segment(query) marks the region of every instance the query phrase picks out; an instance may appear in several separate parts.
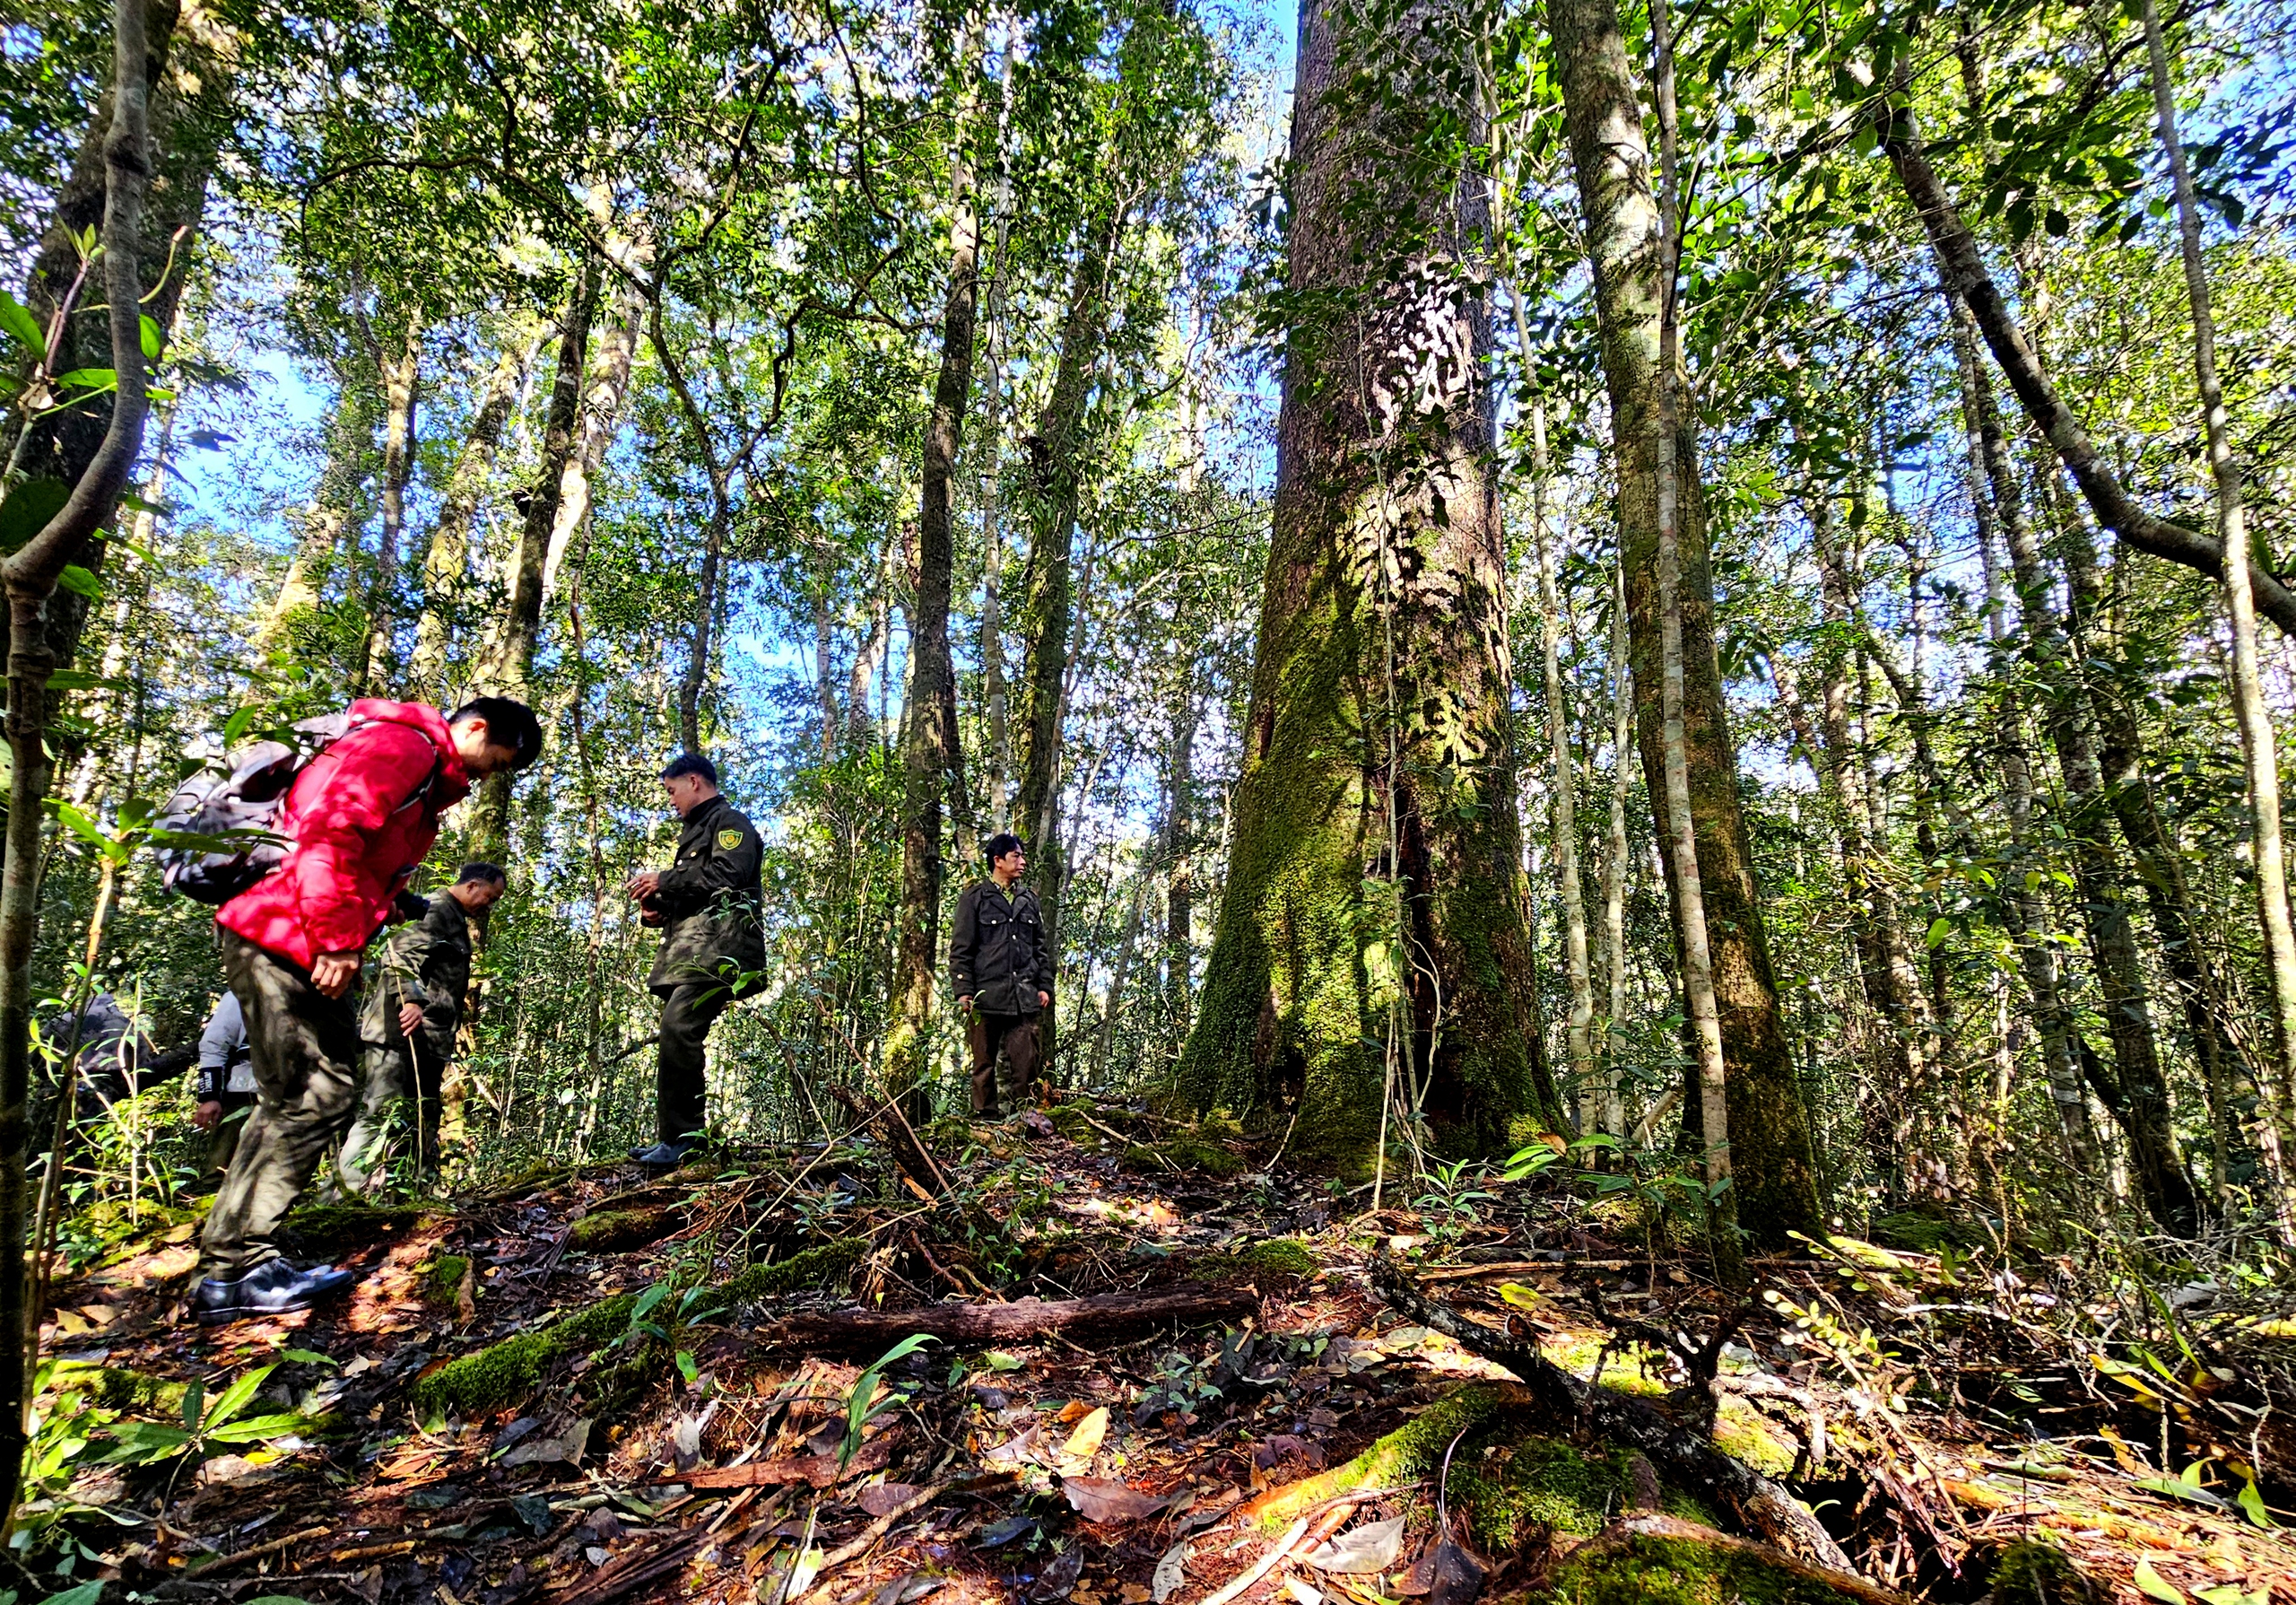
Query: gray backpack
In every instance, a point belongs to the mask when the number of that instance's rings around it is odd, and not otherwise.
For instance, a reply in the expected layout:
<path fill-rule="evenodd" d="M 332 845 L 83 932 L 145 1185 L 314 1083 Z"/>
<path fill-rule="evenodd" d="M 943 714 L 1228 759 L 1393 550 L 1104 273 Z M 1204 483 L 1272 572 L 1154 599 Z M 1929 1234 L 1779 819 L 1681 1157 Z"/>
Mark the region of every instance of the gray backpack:
<path fill-rule="evenodd" d="M 280 866 L 293 843 L 274 829 L 295 780 L 320 754 L 357 729 L 380 721 L 353 717 L 346 711 L 305 720 L 291 728 L 295 743 L 274 739 L 256 742 L 229 755 L 226 772 L 206 771 L 187 779 L 152 819 L 163 883 L 169 889 L 204 903 L 221 906 L 255 886 Z M 445 763 L 439 754 L 428 778 L 400 807 L 412 807 L 429 793 Z"/>

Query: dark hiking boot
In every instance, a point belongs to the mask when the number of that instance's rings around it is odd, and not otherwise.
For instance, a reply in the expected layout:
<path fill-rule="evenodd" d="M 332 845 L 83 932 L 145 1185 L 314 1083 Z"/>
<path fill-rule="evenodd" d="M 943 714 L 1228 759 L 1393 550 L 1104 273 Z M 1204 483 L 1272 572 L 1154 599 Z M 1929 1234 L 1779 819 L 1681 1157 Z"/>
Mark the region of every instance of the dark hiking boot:
<path fill-rule="evenodd" d="M 274 1257 L 233 1280 L 203 1279 L 192 1300 L 195 1316 L 202 1325 L 216 1325 L 238 1320 L 302 1310 L 355 1281 L 354 1272 L 329 1265 L 300 1270 L 283 1259 Z"/>
<path fill-rule="evenodd" d="M 637 1164 L 654 1168 L 673 1169 L 683 1164 L 688 1157 L 700 1150 L 703 1145 L 695 1141 L 658 1142 L 651 1147 L 630 1150 L 629 1157 Z"/>

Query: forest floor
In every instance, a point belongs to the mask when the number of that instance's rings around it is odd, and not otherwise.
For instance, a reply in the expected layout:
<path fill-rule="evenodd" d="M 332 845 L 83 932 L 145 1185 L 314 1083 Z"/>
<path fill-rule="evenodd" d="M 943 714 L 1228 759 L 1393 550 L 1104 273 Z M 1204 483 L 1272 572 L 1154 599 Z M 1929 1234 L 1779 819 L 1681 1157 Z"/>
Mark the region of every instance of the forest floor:
<path fill-rule="evenodd" d="M 1639 1231 L 1629 1189 L 1606 1197 L 1556 1171 L 1518 1184 L 1393 1181 L 1382 1199 L 1276 1164 L 1248 1143 L 1118 1106 L 1073 1101 L 1001 1128 L 944 1122 L 915 1141 L 883 1112 L 827 1142 L 733 1156 L 664 1179 L 613 1165 L 545 1173 L 446 1205 L 301 1212 L 300 1245 L 363 1273 L 351 1297 L 313 1312 L 209 1330 L 184 1322 L 196 1220 L 149 1207 L 55 1288 L 19 1555 L 55 1588 L 182 1601 L 357 1600 L 367 1605 L 592 1605 L 683 1597 L 745 1605 L 939 1605 L 1022 1598 L 1097 1605 L 1390 1605 L 1406 1599 L 1775 1601 L 2037 1599 L 2296 1605 L 2289 1448 L 2289 1292 L 2164 1291 L 2165 1340 L 2117 1339 L 2109 1318 L 2068 1319 L 2092 1269 L 2033 1251 L 1887 1248 L 1844 1238 L 1754 1261 L 1755 1298 L 1714 1286 L 1701 1257 Z M 1714 1468 L 1779 1481 L 1823 1522 L 1816 1553 L 1790 1559 L 1734 1483 Z M 1534 1347 L 1582 1391 L 1538 1387 L 1486 1356 Z M 935 1322 L 949 1339 L 875 1366 L 902 1332 Z"/>

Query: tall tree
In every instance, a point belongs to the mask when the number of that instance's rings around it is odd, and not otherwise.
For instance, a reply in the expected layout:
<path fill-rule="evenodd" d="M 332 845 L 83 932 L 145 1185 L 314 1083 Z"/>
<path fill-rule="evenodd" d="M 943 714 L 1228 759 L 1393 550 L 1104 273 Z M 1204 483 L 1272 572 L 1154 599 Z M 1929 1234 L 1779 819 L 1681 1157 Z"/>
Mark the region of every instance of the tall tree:
<path fill-rule="evenodd" d="M 385 430 L 379 485 L 380 516 L 378 551 L 367 596 L 368 628 L 352 689 L 360 695 L 374 695 L 384 687 L 395 637 L 400 558 L 407 490 L 413 466 L 414 430 L 422 348 L 423 318 L 419 306 L 410 315 L 404 345 L 396 358 L 384 364 Z"/>
<path fill-rule="evenodd" d="M 1811 1135 L 1785 1033 L 1739 792 L 1735 746 L 1728 723 L 1713 633 L 1713 589 L 1697 464 L 1694 408 L 1683 408 L 1671 447 L 1677 477 L 1683 728 L 1687 778 L 1726 1086 L 1734 1191 L 1742 1226 L 1761 1244 L 1782 1244 L 1789 1233 L 1822 1231 Z M 1658 440 L 1653 421 L 1659 398 L 1660 327 L 1665 295 L 1655 242 L 1660 238 L 1639 81 L 1628 57 L 1614 0 L 1553 0 L 1548 18 L 1594 280 L 1604 368 L 1612 407 L 1639 745 L 1651 797 L 1665 796 L 1658 563 Z M 1675 854 L 1665 857 L 1678 960 L 1689 937 Z"/>
<path fill-rule="evenodd" d="M 418 621 L 412 669 L 413 691 L 434 702 L 448 697 L 449 641 L 466 625 L 471 528 L 493 467 L 503 432 L 518 398 L 536 346 L 520 328 L 507 336 L 474 410 L 434 523 L 423 562 L 423 608 Z"/>
<path fill-rule="evenodd" d="M 1301 13 L 1292 143 L 1286 345 L 1274 518 L 1226 882 L 1197 1018 L 1180 1066 L 1181 1086 L 1198 1105 L 1252 1110 L 1298 1099 L 1297 1148 L 1335 1162 L 1362 1164 L 1396 1102 L 1456 1151 L 1492 1149 L 1520 1115 L 1552 1129 L 1565 1118 L 1535 1061 L 1525 1001 L 1533 985 L 1520 856 L 1501 545 L 1492 466 L 1491 311 L 1468 254 L 1487 222 L 1483 182 L 1452 167 L 1457 188 L 1428 188 L 1365 160 L 1372 149 L 1424 153 L 1454 128 L 1480 132 L 1467 19 L 1446 0 L 1422 0 L 1383 28 L 1352 0 L 1315 0 Z"/>

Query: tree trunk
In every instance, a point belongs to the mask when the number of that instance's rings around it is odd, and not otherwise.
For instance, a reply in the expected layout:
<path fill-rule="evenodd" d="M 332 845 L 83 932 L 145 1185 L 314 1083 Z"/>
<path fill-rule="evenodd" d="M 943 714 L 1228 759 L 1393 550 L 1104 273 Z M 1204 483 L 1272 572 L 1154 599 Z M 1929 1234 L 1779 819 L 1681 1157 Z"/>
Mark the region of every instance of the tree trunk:
<path fill-rule="evenodd" d="M 1605 1025 L 1605 1041 L 1606 1129 L 1625 1135 L 1623 1096 L 1613 1034 L 1624 1012 L 1629 956 L 1625 942 L 1624 901 L 1631 850 L 1627 816 L 1633 693 L 1631 670 L 1623 564 L 1613 568 L 1613 620 L 1609 666 L 1612 681 L 1611 781 L 1608 825 L 1603 876 L 1605 967 L 1606 981 Z"/>
<path fill-rule="evenodd" d="M 1165 899 L 1163 1011 L 1166 1039 L 1176 1051 L 1188 1031 L 1191 994 L 1194 902 L 1193 854 L 1195 841 L 1196 790 L 1192 760 L 1198 718 L 1191 642 L 1182 649 L 1189 656 L 1169 715 L 1164 790 L 1166 806 L 1159 852 L 1166 877 Z"/>
<path fill-rule="evenodd" d="M 1533 543 L 1543 617 L 1542 665 L 1553 786 L 1551 826 L 1562 905 L 1565 964 L 1570 999 L 1566 1037 L 1570 1094 L 1577 1098 L 1580 1131 L 1590 1133 L 1601 1128 L 1605 1102 L 1596 1072 L 1593 1040 L 1594 1005 L 1585 903 L 1580 873 L 1576 806 L 1576 774 L 1560 659 L 1565 622 L 1558 598 L 1556 579 L 1560 558 L 1547 527 L 1546 506 L 1549 474 L 1545 406 L 1543 401 L 1534 402 L 1531 417 L 1534 452 Z M 1511 295 L 1525 362 L 1529 361 L 1528 327 L 1519 283 Z"/>
<path fill-rule="evenodd" d="M 155 322 L 163 344 L 173 328 L 222 140 L 229 134 L 237 95 L 241 37 L 209 0 L 150 0 L 144 8 L 139 86 L 146 96 L 151 138 L 136 246 L 143 314 Z M 44 327 L 48 327 L 83 269 L 71 237 L 98 231 L 107 220 L 108 144 L 118 88 L 112 83 L 100 94 L 29 275 L 24 302 Z M 47 478 L 69 487 L 81 482 L 108 436 L 113 397 L 108 393 L 30 423 L 13 446 L 10 467 L 27 478 Z M 64 317 L 50 372 L 114 366 L 108 328 L 91 280 Z M 77 592 L 59 589 L 46 604 L 44 629 L 56 668 L 69 667 L 75 659 L 90 600 Z M 106 543 L 91 530 L 66 562 L 100 572 Z M 48 718 L 57 711 L 56 693 L 50 693 Z"/>
<path fill-rule="evenodd" d="M 529 696 L 532 667 L 539 633 L 544 591 L 543 571 L 555 520 L 566 458 L 573 447 L 587 350 L 599 290 L 601 265 L 587 255 L 580 264 L 561 327 L 556 367 L 536 475 L 525 498 L 519 542 L 508 577 L 505 612 L 486 678 L 487 690 L 522 700 Z M 486 777 L 479 789 L 471 836 L 478 857 L 499 863 L 507 861 L 511 774 L 506 771 Z"/>
<path fill-rule="evenodd" d="M 66 502 L 39 532 L 0 564 L 10 609 L 7 727 L 12 762 L 5 868 L 0 870 L 0 1511 L 14 1511 L 25 1451 L 29 1365 L 37 1336 L 25 1263 L 27 1121 L 32 1007 L 31 962 L 38 929 L 42 807 L 49 776 L 46 739 L 49 676 L 57 666 L 44 610 L 65 566 L 84 553 L 96 529 L 112 516 L 141 447 L 147 392 L 139 305 L 145 198 L 153 177 L 149 126 L 152 78 L 146 7 L 141 0 L 116 0 L 112 89 L 103 118 L 102 287 L 109 338 L 102 361 L 117 373 L 101 438 L 81 461 Z"/>
<path fill-rule="evenodd" d="M 423 567 L 424 608 L 418 624 L 412 676 L 413 692 L 443 705 L 448 701 L 449 642 L 467 626 L 465 593 L 469 566 L 469 531 L 493 465 L 502 432 L 517 399 L 535 348 L 515 335 L 504 345 L 474 414 L 430 539 Z"/>
<path fill-rule="evenodd" d="M 326 457 L 311 498 L 303 510 L 298 542 L 279 589 L 255 635 L 256 645 L 265 651 L 286 650 L 309 660 L 326 657 L 325 644 L 313 628 L 329 577 L 347 535 L 355 547 L 359 495 L 373 445 L 373 396 L 365 387 L 347 379 L 336 397 L 335 411 L 329 426 Z"/>
<path fill-rule="evenodd" d="M 2083 426 L 2057 393 L 1987 267 L 1979 246 L 1930 163 L 1901 90 L 1899 96 L 1877 100 L 1872 117 L 1880 142 L 1920 219 L 1935 254 L 1944 290 L 1966 303 L 1979 332 L 2030 416 L 2072 475 L 2100 523 L 2129 545 L 2222 580 L 2228 565 L 2220 539 L 2155 517 L 2138 505 L 2100 456 Z M 2296 597 L 2268 572 L 2250 568 L 2250 589 L 2256 607 L 2287 633 L 2296 634 Z"/>
<path fill-rule="evenodd" d="M 645 311 L 645 299 L 635 288 L 624 283 L 602 336 L 582 405 L 579 426 L 560 476 L 559 497 L 543 571 L 543 596 L 545 602 L 555 592 L 559 571 L 573 542 L 587 527 L 594 506 L 593 479 L 601 468 L 615 434 L 631 380 L 639 326 Z"/>
<path fill-rule="evenodd" d="M 379 488 L 380 529 L 376 563 L 367 598 L 368 631 L 352 691 L 358 696 L 377 695 L 385 686 L 396 624 L 396 594 L 406 491 L 413 466 L 413 432 L 422 347 L 422 318 L 419 307 L 411 316 L 400 358 L 384 371 L 385 434 Z"/>
<path fill-rule="evenodd" d="M 1677 432 L 1686 759 L 1724 1054 L 1727 1065 L 1731 1158 L 1742 1225 L 1760 1244 L 1783 1246 L 1790 1231 L 1822 1232 L 1811 1138 L 1783 1026 L 1738 794 L 1735 744 L 1728 727 L 1713 637 L 1712 588 L 1703 508 L 1698 493 L 1694 431 Z M 1650 246 L 1657 232 L 1637 78 L 1627 60 L 1614 0 L 1555 0 L 1549 17 L 1587 238 L 1618 456 L 1619 506 L 1642 767 L 1654 800 L 1665 795 L 1657 568 L 1657 440 L 1650 423 L 1657 394 L 1661 279 Z M 1686 921 L 1672 859 L 1665 861 L 1679 961 Z"/>
<path fill-rule="evenodd" d="M 726 493 L 713 484 L 712 510 L 706 525 L 694 612 L 685 666 L 681 679 L 678 702 L 680 741 L 683 752 L 703 752 L 700 721 L 700 702 L 709 678 L 714 629 L 720 603 L 726 544 L 730 516 Z"/>
<path fill-rule="evenodd" d="M 1964 304 L 1948 290 L 1946 295 L 1961 389 L 1967 453 L 1966 484 L 1976 520 L 1987 586 L 1986 624 L 1996 687 L 1996 758 L 2001 769 L 2013 857 L 2002 911 L 2014 938 L 2042 1041 L 2045 1077 L 2074 1175 L 2095 1183 L 2104 1178 L 2101 1149 L 2089 1112 L 2078 1056 L 2073 1045 L 2074 1025 L 2063 1001 L 2057 953 L 2045 934 L 2050 929 L 2045 904 L 2029 869 L 2033 850 L 2033 788 L 2021 705 L 2006 670 L 2007 609 L 1996 554 L 1996 523 L 2021 515 L 2017 482 L 2005 456 L 1997 412 L 1977 358 L 1975 329 Z"/>
<path fill-rule="evenodd" d="M 1440 1145 L 1459 1153 L 1497 1149 L 1519 1115 L 1553 1130 L 1564 1121 L 1552 1084 L 1536 1074 L 1525 1003 L 1534 985 L 1516 796 L 1503 556 L 1493 481 L 1489 309 L 1461 260 L 1484 220 L 1480 180 L 1434 196 L 1383 177 L 1367 148 L 1413 149 L 1439 126 L 1480 138 L 1481 113 L 1432 88 L 1377 101 L 1336 92 L 1367 60 L 1439 83 L 1471 76 L 1466 29 L 1429 0 L 1382 31 L 1361 27 L 1350 9 L 1317 0 L 1301 15 L 1293 126 L 1289 281 L 1293 294 L 1334 314 L 1292 329 L 1284 369 L 1273 527 L 1225 889 L 1198 1015 L 1178 1070 L 1181 1088 L 1198 1107 L 1259 1111 L 1298 1098 L 1294 1151 L 1365 1169 L 1384 1120 L 1382 1035 Z"/>
<path fill-rule="evenodd" d="M 2277 1149 L 2296 1139 L 2296 929 L 2291 926 L 2282 830 L 2277 745 L 2260 678 L 2255 593 L 2241 467 L 2233 454 L 2215 357 L 2215 335 L 2193 183 L 2178 129 L 2165 43 L 2154 0 L 2145 0 L 2144 13 L 2160 139 L 2170 162 L 2193 331 L 2195 368 L 2218 510 L 2218 544 L 2224 555 L 2223 582 L 2232 640 L 2232 691 L 2249 781 L 2257 891 L 2274 1004 L 2273 1082 L 2266 1097 L 2268 1133 Z M 2284 1197 L 2280 1207 L 2284 1223 L 2292 1207 Z"/>
<path fill-rule="evenodd" d="M 943 798 L 958 756 L 957 730 L 946 713 L 954 687 L 948 628 L 953 567 L 954 481 L 972 378 L 978 293 L 979 223 L 973 160 L 978 92 L 969 77 L 958 98 L 950 150 L 950 262 L 942 321 L 939 370 L 923 444 L 917 579 L 910 611 L 909 676 L 904 702 L 901 906 L 892 1012 L 882 1058 L 890 1088 L 905 1094 L 919 1086 L 928 1069 L 928 1036 L 939 970 L 938 922 L 943 887 Z M 974 73 L 981 33 L 979 13 L 969 15 L 958 70 Z"/>

